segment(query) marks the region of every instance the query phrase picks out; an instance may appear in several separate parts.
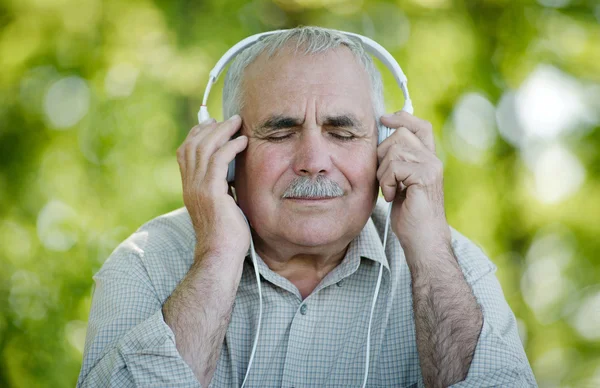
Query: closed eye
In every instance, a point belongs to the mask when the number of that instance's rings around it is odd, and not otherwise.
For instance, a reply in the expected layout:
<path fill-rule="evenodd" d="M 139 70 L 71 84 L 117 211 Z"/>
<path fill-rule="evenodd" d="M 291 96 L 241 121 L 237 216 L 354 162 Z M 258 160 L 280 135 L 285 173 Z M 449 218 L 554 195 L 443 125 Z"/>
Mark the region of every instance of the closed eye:
<path fill-rule="evenodd" d="M 346 133 L 342 133 L 330 132 L 329 135 L 338 140 L 344 141 L 348 141 L 356 139 L 356 138 L 353 134 L 345 132 Z"/>
<path fill-rule="evenodd" d="M 292 137 L 293 135 L 293 133 L 285 132 L 281 132 L 283 133 L 277 133 L 270 136 L 265 137 L 265 139 L 271 142 L 281 142 Z"/>

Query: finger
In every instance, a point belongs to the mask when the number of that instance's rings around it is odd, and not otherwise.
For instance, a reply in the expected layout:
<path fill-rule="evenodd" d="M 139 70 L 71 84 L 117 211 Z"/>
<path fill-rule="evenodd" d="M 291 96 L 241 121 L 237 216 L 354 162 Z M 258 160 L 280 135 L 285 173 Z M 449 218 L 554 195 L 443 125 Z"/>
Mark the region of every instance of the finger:
<path fill-rule="evenodd" d="M 232 138 L 233 135 L 240 129 L 242 121 L 239 115 L 237 114 L 222 122 L 217 124 L 215 130 L 209 131 L 206 135 L 206 140 L 207 144 L 211 144 L 219 148 Z M 213 152 L 217 150 L 215 149 Z"/>
<path fill-rule="evenodd" d="M 230 140 L 235 133 L 240 129 L 242 120 L 239 115 L 234 115 L 229 119 L 221 123 L 213 130 L 208 132 L 202 139 L 202 146 L 197 149 L 197 163 L 203 163 L 207 161 L 209 157 Z"/>
<path fill-rule="evenodd" d="M 415 172 L 416 167 L 414 163 L 398 161 L 392 161 L 381 175 L 379 183 L 384 197 L 387 202 L 391 202 L 394 198 L 399 187 L 403 190 L 410 185 L 406 183 Z"/>
<path fill-rule="evenodd" d="M 229 139 L 240 127 L 241 121 L 237 114 L 228 120 L 217 125 L 212 124 L 203 125 L 199 125 L 196 131 L 183 145 L 184 158 L 188 175 L 195 176 L 199 175 L 204 176 L 206 170 L 206 166 L 211 155 Z"/>
<path fill-rule="evenodd" d="M 213 118 L 201 124 L 196 125 L 190 129 L 186 138 L 177 150 L 177 161 L 184 170 L 189 170 L 191 167 L 196 165 L 196 158 L 195 156 L 197 144 L 202 141 L 203 137 L 210 131 L 215 130 L 216 126 L 214 125 L 216 122 Z"/>
<path fill-rule="evenodd" d="M 405 127 L 415 134 L 420 141 L 431 151 L 435 153 L 435 144 L 432 125 L 428 122 L 403 111 L 398 111 L 398 112 L 381 116 L 380 120 L 382 124 L 388 127 L 393 128 Z"/>
<path fill-rule="evenodd" d="M 421 159 L 416 151 L 417 150 L 405 149 L 402 145 L 398 144 L 394 144 L 389 147 L 386 153 L 381 160 L 378 167 L 377 172 L 377 177 L 379 181 L 382 175 L 387 169 L 390 163 L 394 161 L 400 161 L 413 163 L 417 163 L 421 162 Z"/>
<path fill-rule="evenodd" d="M 211 126 L 213 130 L 214 128 L 216 123 L 215 119 L 212 118 L 208 120 L 196 125 L 192 127 L 187 136 L 186 139 L 190 139 L 195 137 L 202 133 L 203 133 L 211 129 Z"/>
<path fill-rule="evenodd" d="M 248 139 L 246 136 L 242 135 L 226 143 L 210 157 L 206 174 L 206 179 L 210 190 L 217 194 L 227 193 L 228 185 L 226 178 L 229 164 L 235 157 L 247 147 Z"/>
<path fill-rule="evenodd" d="M 183 145 L 184 153 L 185 168 L 188 178 L 201 177 L 205 176 L 205 168 L 202 168 L 202 161 L 206 161 L 210 155 L 203 157 L 203 150 L 202 152 L 204 137 L 200 131 L 196 136 L 191 138 Z"/>
<path fill-rule="evenodd" d="M 418 139 L 416 135 L 406 128 L 400 127 L 389 137 L 386 139 L 378 146 L 377 151 L 378 160 L 381 164 L 381 162 L 392 146 L 399 145 L 403 148 L 407 149 L 420 150 L 425 150 L 426 148 L 422 142 Z"/>

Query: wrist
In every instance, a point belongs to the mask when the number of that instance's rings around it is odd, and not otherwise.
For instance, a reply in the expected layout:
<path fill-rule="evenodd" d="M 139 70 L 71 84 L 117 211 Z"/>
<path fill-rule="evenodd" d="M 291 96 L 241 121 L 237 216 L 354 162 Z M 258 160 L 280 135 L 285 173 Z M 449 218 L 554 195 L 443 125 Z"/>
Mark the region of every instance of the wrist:
<path fill-rule="evenodd" d="M 407 250 L 419 252 L 426 252 L 439 247 L 451 247 L 452 238 L 450 228 L 444 219 L 440 221 L 424 222 L 417 225 L 399 230 L 398 238 L 404 250 Z"/>
<path fill-rule="evenodd" d="M 230 249 L 222 247 L 218 249 L 206 249 L 208 248 L 197 243 L 194 253 L 194 264 L 191 266 L 199 272 L 210 273 L 220 278 L 230 278 L 233 280 L 239 279 L 243 266 L 245 255 Z"/>
<path fill-rule="evenodd" d="M 248 246 L 244 246 L 237 240 L 219 236 L 211 238 L 207 238 L 206 236 L 196 235 L 196 241 L 194 255 L 196 260 L 215 258 L 220 258 L 220 260 L 231 261 L 243 261 L 243 260 L 248 252 Z"/>
<path fill-rule="evenodd" d="M 399 238 L 400 243 L 404 251 L 407 262 L 410 267 L 437 268 L 450 260 L 455 262 L 452 246 L 452 240 L 449 225 L 436 225 L 438 226 L 429 225 L 425 228 L 414 228 L 408 233 Z"/>

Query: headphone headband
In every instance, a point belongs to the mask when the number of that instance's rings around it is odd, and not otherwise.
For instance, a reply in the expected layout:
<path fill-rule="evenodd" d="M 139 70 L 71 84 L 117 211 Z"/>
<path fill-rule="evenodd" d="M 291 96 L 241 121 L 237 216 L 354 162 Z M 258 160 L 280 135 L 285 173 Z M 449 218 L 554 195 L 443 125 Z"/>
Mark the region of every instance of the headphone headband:
<path fill-rule="evenodd" d="M 402 91 L 405 99 L 403 110 L 411 114 L 413 113 L 413 108 L 407 86 L 407 78 L 398 63 L 394 58 L 386 49 L 376 42 L 369 38 L 359 34 L 335 30 L 338 32 L 350 37 L 358 38 L 367 52 L 380 60 L 392 73 L 395 79 Z M 210 72 L 208 81 L 203 98 L 202 104 L 198 113 L 198 119 L 200 123 L 210 118 L 207 107 L 207 102 L 212 86 L 216 81 L 229 62 L 230 62 L 242 51 L 258 42 L 263 37 L 280 33 L 289 30 L 274 30 L 253 35 L 242 40 L 229 49 L 219 60 Z"/>

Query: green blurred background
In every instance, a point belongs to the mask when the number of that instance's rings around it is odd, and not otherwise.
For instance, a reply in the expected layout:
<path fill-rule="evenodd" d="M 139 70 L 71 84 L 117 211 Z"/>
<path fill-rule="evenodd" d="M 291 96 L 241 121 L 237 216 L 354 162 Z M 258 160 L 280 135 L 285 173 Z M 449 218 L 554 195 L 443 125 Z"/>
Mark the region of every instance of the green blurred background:
<path fill-rule="evenodd" d="M 518 319 L 521 337 L 540 387 L 600 387 L 600 4 L 595 0 L 480 1 L 444 0 L 376 1 L 344 0 L 246 1 L 198 0 L 0 0 L 0 387 L 72 387 L 76 382 L 81 362 L 91 297 L 92 277 L 116 245 L 149 219 L 182 206 L 181 185 L 175 151 L 194 124 L 209 70 L 228 48 L 247 35 L 273 29 L 312 24 L 361 33 L 378 41 L 395 55 L 408 77 L 416 115 L 433 122 L 440 156 L 444 162 L 447 215 L 451 224 L 480 245 L 495 262 L 506 297 Z M 388 111 L 400 110 L 403 98 L 389 73 L 383 69 Z M 210 110 L 220 119 L 221 80 L 211 93 Z"/>

